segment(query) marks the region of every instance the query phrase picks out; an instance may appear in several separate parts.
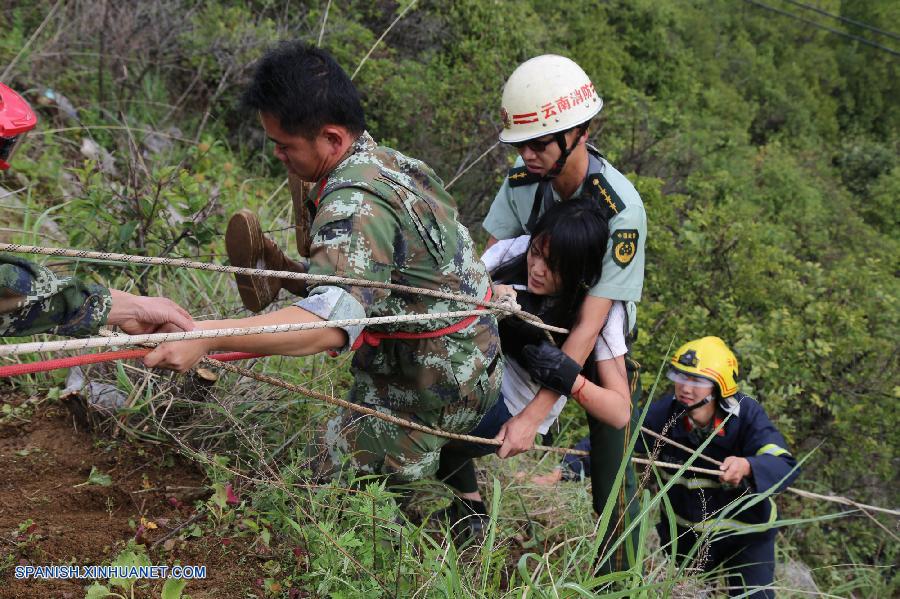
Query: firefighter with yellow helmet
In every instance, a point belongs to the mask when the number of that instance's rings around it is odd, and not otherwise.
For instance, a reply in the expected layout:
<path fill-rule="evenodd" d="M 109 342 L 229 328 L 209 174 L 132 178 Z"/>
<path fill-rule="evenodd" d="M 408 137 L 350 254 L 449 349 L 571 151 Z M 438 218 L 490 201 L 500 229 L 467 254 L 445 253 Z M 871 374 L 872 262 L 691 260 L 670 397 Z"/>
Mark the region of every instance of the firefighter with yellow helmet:
<path fill-rule="evenodd" d="M 578 364 L 585 363 L 594 348 L 613 302 L 624 302 L 628 313 L 629 348 L 636 324 L 635 302 L 640 301 L 644 271 L 644 248 L 647 230 L 646 216 L 641 198 L 632 183 L 587 142 L 590 124 L 604 104 L 592 81 L 580 66 L 565 56 L 542 55 L 524 62 L 511 74 L 503 90 L 500 114 L 502 126 L 500 141 L 514 147 L 519 155 L 494 199 L 483 226 L 490 235 L 489 243 L 530 233 L 539 217 L 554 203 L 577 198 L 589 198 L 599 206 L 609 224 L 610 238 L 602 259 L 602 276 L 583 303 L 577 325 L 561 349 Z M 632 424 L 619 431 L 588 416 L 591 433 L 591 470 L 594 510 L 600 515 L 610 494 L 617 495 L 608 537 L 618 536 L 638 510 L 637 502 L 632 500 L 636 485 L 633 469 L 628 464 L 623 485 L 615 486 L 619 466 L 625 458 L 640 395 L 637 363 L 626 355 L 633 408 Z M 537 428 L 559 396 L 544 387 L 523 411 L 507 423 L 501 433 L 504 444 L 498 452 L 502 458 L 523 451 L 533 444 Z M 626 569 L 626 543 L 610 561 L 600 567 L 605 571 Z"/>
<path fill-rule="evenodd" d="M 740 368 L 735 355 L 719 337 L 707 336 L 684 344 L 673 355 L 667 377 L 674 382 L 674 393 L 651 404 L 644 421 L 645 427 L 695 451 L 708 441 L 701 454 L 723 463 L 718 476 L 687 471 L 677 478 L 667 493 L 675 517 L 671 523 L 664 509 L 657 527 L 662 543 L 680 563 L 702 544 L 709 549 L 703 568 L 708 571 L 721 566 L 725 572 L 729 594 L 747 597 L 773 597 L 774 557 L 777 511 L 771 495 L 763 499 L 756 494 L 769 492 L 773 494 L 785 489 L 800 473 L 784 439 L 755 399 L 739 392 L 736 380 Z M 683 464 L 692 453 L 642 434 L 635 451 L 654 454 L 659 461 Z M 667 482 L 675 473 L 659 470 L 662 481 Z"/>

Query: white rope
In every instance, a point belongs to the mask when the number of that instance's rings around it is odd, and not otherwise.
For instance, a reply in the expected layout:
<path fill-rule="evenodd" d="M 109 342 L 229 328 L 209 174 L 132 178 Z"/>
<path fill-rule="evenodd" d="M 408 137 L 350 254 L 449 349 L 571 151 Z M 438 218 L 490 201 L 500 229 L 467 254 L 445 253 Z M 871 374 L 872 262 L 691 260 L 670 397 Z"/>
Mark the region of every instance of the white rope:
<path fill-rule="evenodd" d="M 165 258 L 61 248 L 55 248 L 18 244 L 0 243 L 0 252 L 23 253 L 93 260 L 186 268 L 216 272 L 307 281 L 311 283 L 343 285 L 362 287 L 382 288 L 402 293 L 415 294 L 451 301 L 476 305 L 513 314 L 528 321 L 538 328 L 557 333 L 569 333 L 568 329 L 544 324 L 539 318 L 527 312 L 510 308 L 508 304 L 487 301 L 462 294 L 439 291 L 398 284 L 328 275 L 313 275 L 305 273 L 236 267 L 201 262 L 178 258 Z"/>
<path fill-rule="evenodd" d="M 250 327 L 201 330 L 197 331 L 147 334 L 139 335 L 123 335 L 41 342 L 31 342 L 18 344 L 0 345 L 0 356 L 18 355 L 26 353 L 74 350 L 114 346 L 125 346 L 151 344 L 201 339 L 274 333 L 281 333 L 316 329 L 423 321 L 441 319 L 456 319 L 487 314 L 485 310 L 469 310 L 423 314 L 401 315 L 356 319 L 332 320 L 305 323 L 270 325 Z"/>

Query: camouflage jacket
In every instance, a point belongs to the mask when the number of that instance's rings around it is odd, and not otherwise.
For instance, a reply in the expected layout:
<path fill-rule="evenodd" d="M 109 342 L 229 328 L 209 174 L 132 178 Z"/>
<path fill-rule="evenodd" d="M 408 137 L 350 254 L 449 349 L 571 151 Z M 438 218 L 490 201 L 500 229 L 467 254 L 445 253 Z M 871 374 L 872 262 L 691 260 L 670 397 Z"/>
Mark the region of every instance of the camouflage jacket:
<path fill-rule="evenodd" d="M 490 278 L 478 257 L 468 230 L 458 221 L 455 204 L 438 177 L 426 164 L 375 143 L 367 132 L 356 140 L 347 157 L 318 184 L 310 256 L 310 273 L 353 277 L 458 293 L 482 299 L 490 287 Z M 488 312 L 460 332 L 429 339 L 385 339 L 376 347 L 365 344 L 356 351 L 352 365 L 356 383 L 351 393 L 355 400 L 399 410 L 438 412 L 472 394 L 496 394 L 497 376 L 490 376 L 500 360 L 497 321 Z M 297 304 L 325 319 L 357 318 L 473 309 L 473 305 L 381 289 L 322 285 L 311 289 L 310 296 Z M 434 320 L 370 327 L 374 332 L 426 332 L 456 324 L 456 320 Z M 361 327 L 346 327 L 350 347 L 362 331 Z"/>
<path fill-rule="evenodd" d="M 88 336 L 96 333 L 105 322 L 112 304 L 109 291 L 100 285 L 84 283 L 73 277 L 59 277 L 47 268 L 7 254 L 0 254 L 0 336 L 23 336 L 46 332 L 69 336 Z"/>

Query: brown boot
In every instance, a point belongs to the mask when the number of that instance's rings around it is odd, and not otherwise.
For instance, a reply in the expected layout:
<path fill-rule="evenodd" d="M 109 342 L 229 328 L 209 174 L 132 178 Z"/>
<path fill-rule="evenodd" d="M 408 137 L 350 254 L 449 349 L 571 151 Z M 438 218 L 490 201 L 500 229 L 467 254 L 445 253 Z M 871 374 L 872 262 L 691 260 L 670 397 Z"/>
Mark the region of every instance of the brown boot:
<path fill-rule="evenodd" d="M 264 236 L 257 216 L 250 210 L 242 209 L 233 215 L 228 224 L 225 236 L 226 249 L 231 265 L 239 267 L 298 272 L 306 272 L 306 265 L 292 260 L 285 255 L 273 241 Z M 279 291 L 282 287 L 297 295 L 304 295 L 307 287 L 303 281 L 268 277 L 257 277 L 246 275 L 235 275 L 238 288 L 244 306 L 254 312 L 259 312 L 276 299 Z"/>

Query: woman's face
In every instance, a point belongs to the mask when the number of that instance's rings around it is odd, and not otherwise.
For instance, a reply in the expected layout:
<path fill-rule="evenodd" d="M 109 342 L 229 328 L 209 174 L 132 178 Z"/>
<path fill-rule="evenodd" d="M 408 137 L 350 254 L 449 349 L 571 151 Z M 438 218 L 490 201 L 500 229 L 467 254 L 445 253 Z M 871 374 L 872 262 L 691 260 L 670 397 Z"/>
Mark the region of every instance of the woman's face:
<path fill-rule="evenodd" d="M 558 274 L 551 271 L 548 265 L 549 238 L 544 237 L 531 243 L 527 254 L 528 290 L 536 295 L 556 295 L 560 289 L 560 280 Z"/>
<path fill-rule="evenodd" d="M 694 405 L 703 400 L 713 392 L 714 386 L 712 382 L 698 377 L 691 377 L 686 375 L 682 375 L 687 380 L 683 383 L 675 382 L 675 392 L 676 398 L 682 405 L 689 407 Z"/>

